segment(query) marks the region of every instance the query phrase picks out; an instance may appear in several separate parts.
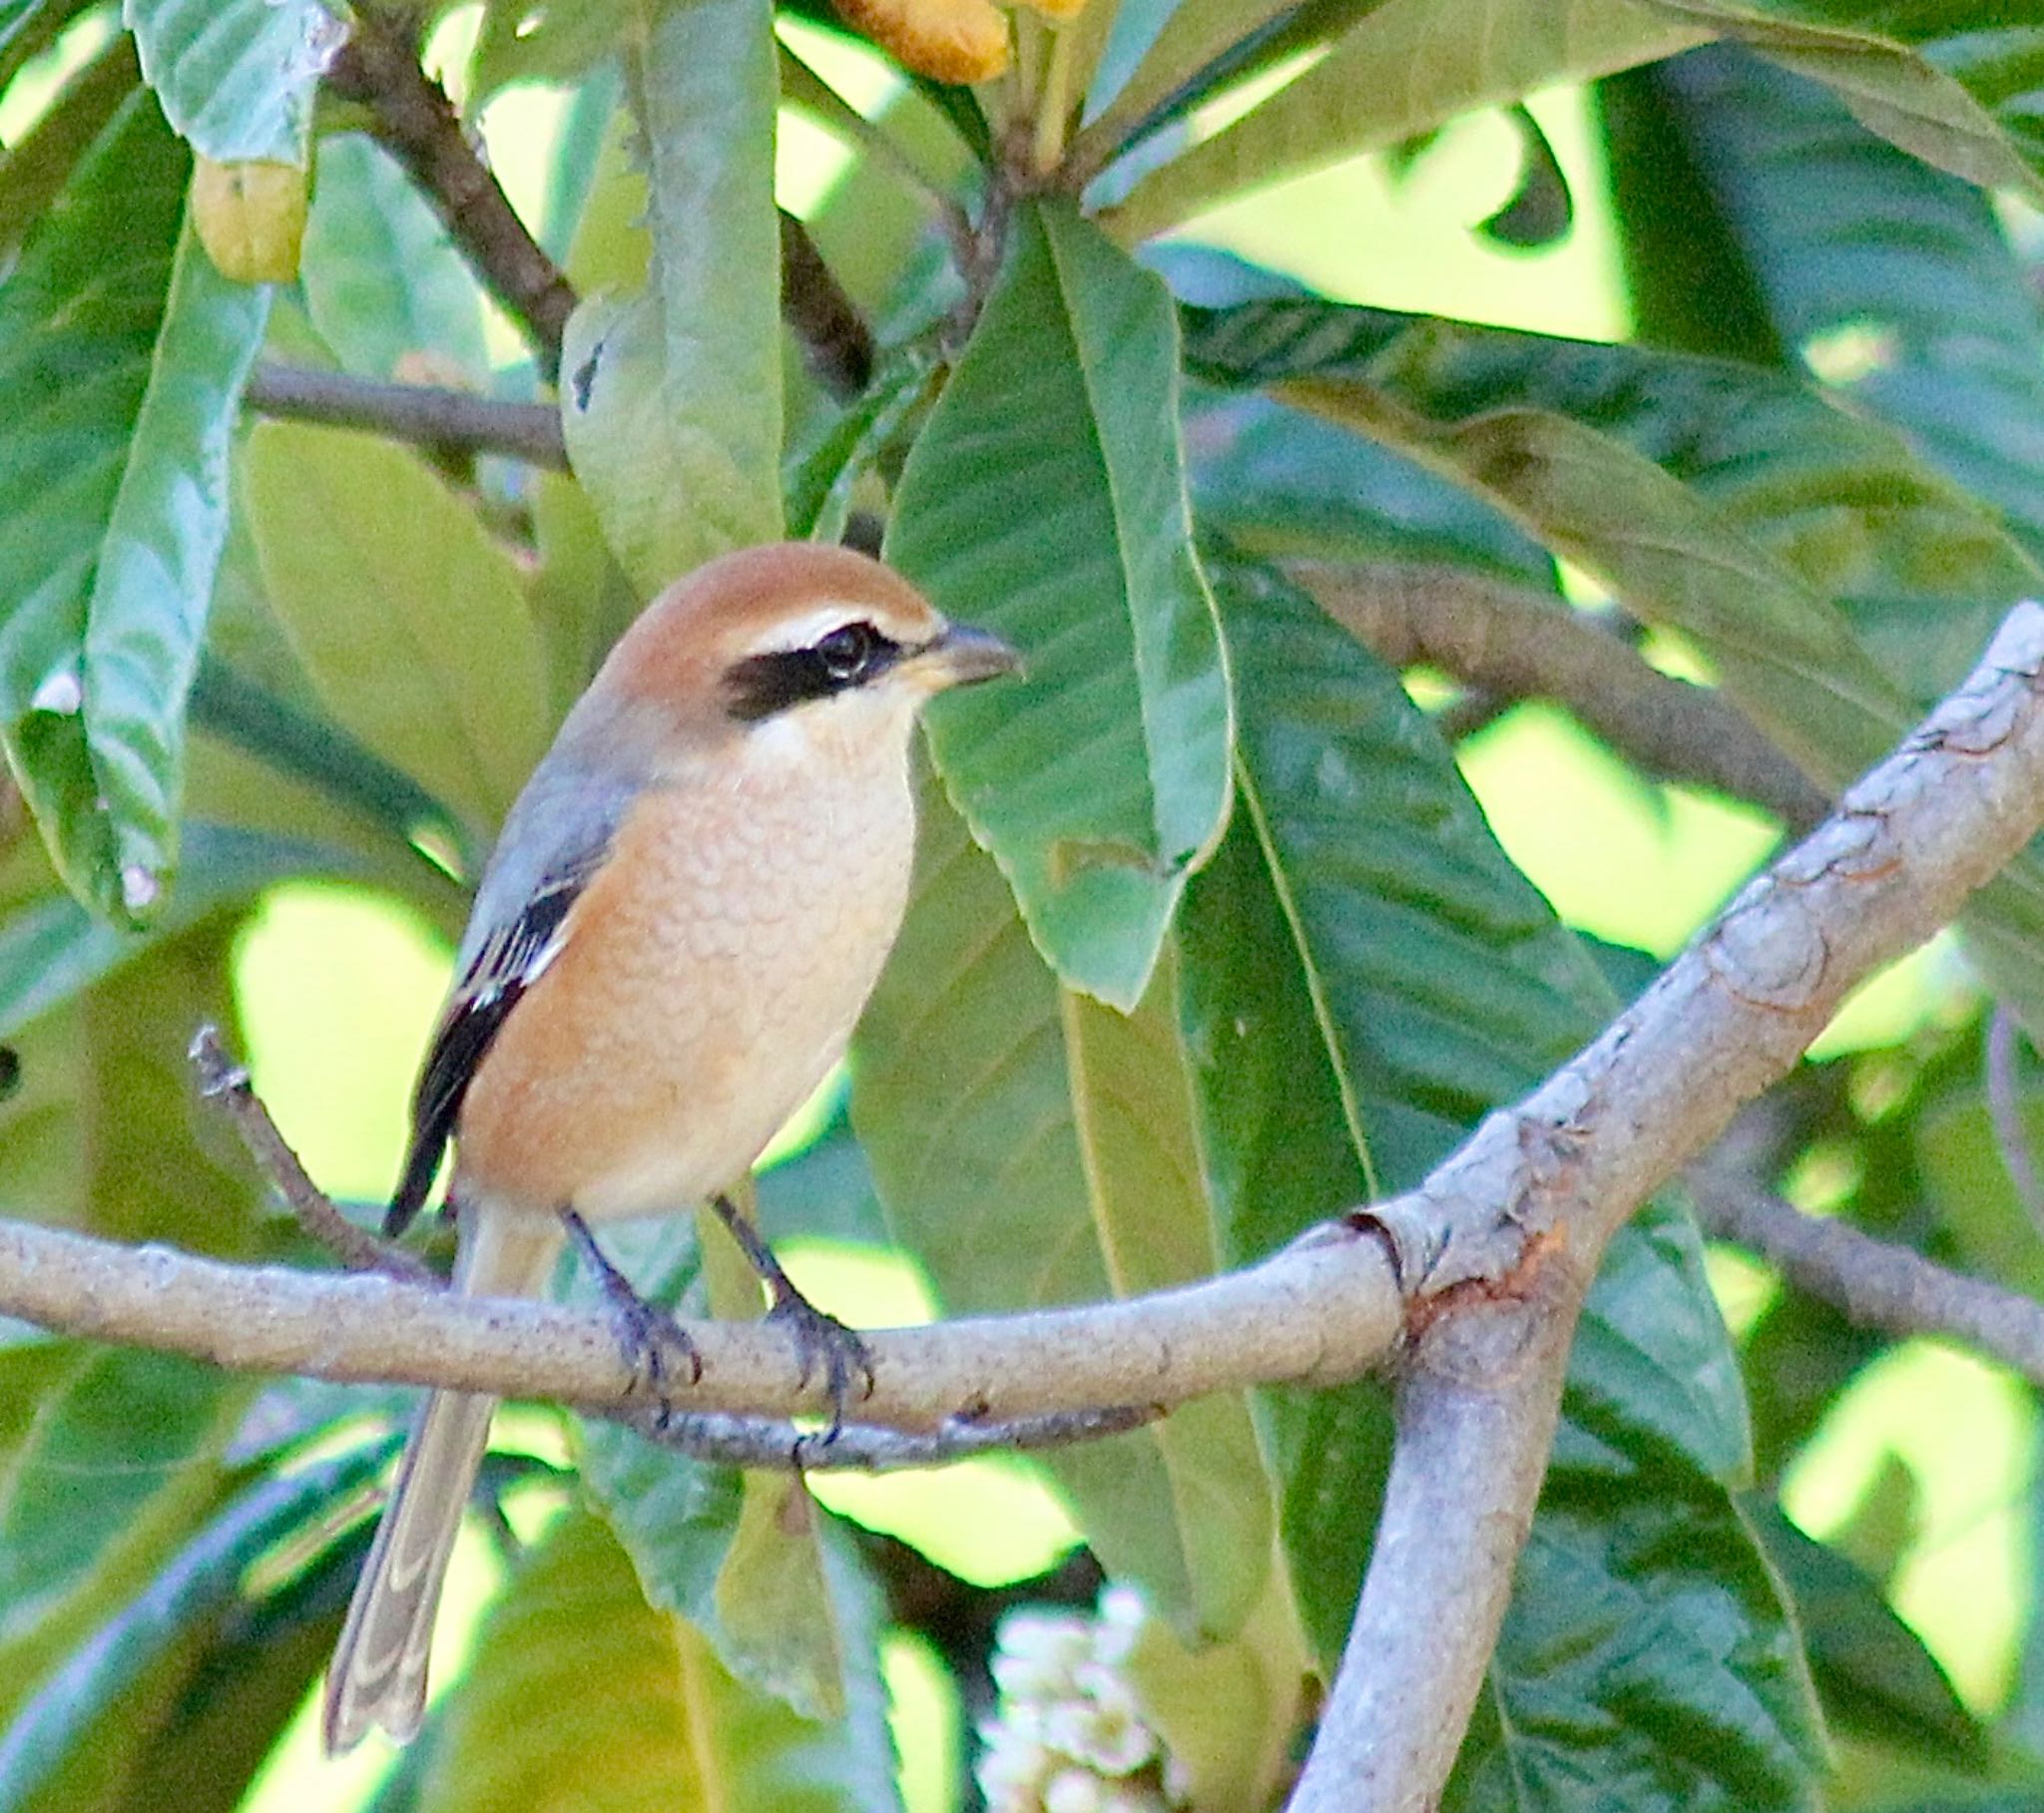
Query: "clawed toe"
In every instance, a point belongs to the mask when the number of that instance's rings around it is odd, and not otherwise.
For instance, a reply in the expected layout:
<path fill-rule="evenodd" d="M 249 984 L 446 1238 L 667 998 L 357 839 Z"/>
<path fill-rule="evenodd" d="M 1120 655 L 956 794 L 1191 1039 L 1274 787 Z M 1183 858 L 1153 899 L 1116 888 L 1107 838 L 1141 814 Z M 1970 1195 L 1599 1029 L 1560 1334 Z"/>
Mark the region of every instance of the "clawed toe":
<path fill-rule="evenodd" d="M 766 1320 L 786 1326 L 795 1350 L 802 1385 L 820 1370 L 828 1391 L 832 1411 L 825 1439 L 833 1438 L 841 1428 L 854 1374 L 863 1377 L 858 1397 L 870 1397 L 874 1386 L 874 1374 L 870 1351 L 860 1336 L 840 1320 L 812 1305 L 790 1285 L 776 1299 Z"/>
<path fill-rule="evenodd" d="M 700 1352 L 669 1311 L 646 1300 L 604 1254 L 579 1214 L 564 1210 L 562 1218 L 574 1246 L 603 1291 L 625 1361 L 645 1381 L 652 1395 L 665 1398 L 672 1357 L 679 1355 L 689 1365 L 688 1384 L 698 1383 L 704 1371 Z"/>

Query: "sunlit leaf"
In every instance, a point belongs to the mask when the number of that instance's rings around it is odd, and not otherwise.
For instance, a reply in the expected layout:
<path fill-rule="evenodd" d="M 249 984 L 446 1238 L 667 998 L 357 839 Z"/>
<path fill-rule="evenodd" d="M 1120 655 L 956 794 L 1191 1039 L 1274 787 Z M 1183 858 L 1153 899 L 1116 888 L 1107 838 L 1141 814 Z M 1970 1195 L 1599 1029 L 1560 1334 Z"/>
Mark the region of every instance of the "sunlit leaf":
<path fill-rule="evenodd" d="M 469 68 L 466 103 L 472 113 L 499 89 L 519 82 L 575 83 L 597 62 L 618 52 L 634 14 L 633 0 L 486 0 Z"/>
<path fill-rule="evenodd" d="M 493 829 L 545 747 L 549 729 L 543 655 L 514 569 L 475 517 L 413 454 L 367 437 L 265 421 L 248 439 L 244 469 L 255 535 L 270 602 L 287 629 L 323 701 L 346 728 L 452 806 L 477 830 Z"/>
<path fill-rule="evenodd" d="M 781 412 L 777 219 L 772 204 L 774 121 L 777 92 L 769 7 L 763 0 L 635 0 L 629 32 L 628 83 L 646 144 L 653 255 L 644 290 L 632 297 L 594 296 L 570 320 L 563 357 L 561 403 L 568 450 L 622 565 L 646 596 L 721 552 L 778 536 Z"/>
<path fill-rule="evenodd" d="M 584 1813 L 660 1808 L 768 1807 L 790 1813 L 884 1812 L 895 1807 L 886 1752 L 867 1754 L 841 1728 L 806 1720 L 725 1672 L 707 1641 L 682 1619 L 647 1604 L 629 1559 L 600 1518 L 571 1511 L 524 1560 L 482 1626 L 474 1658 L 431 1759 L 421 1803 L 431 1813 L 526 1813 L 535 1806 L 572 1805 Z"/>
<path fill-rule="evenodd" d="M 997 870 L 932 790 L 909 920 L 863 1025 L 854 1077 L 854 1118 L 893 1229 L 925 1266 L 947 1311 L 974 1313 L 1127 1294 L 1208 1275 L 1218 1263 L 1200 1171 L 1190 1086 L 1173 1013 L 1174 965 L 1164 964 L 1137 1013 L 1127 1018 L 1059 985 L 1034 949 Z M 1049 1463 L 1072 1497 L 1088 1539 L 1111 1573 L 1141 1582 L 1154 1605 L 1190 1630 L 1223 1635 L 1238 1626 L 1255 1600 L 1270 1557 L 1270 1491 L 1242 1400 L 1220 1396 L 1185 1406 L 1154 1429 L 1053 1454 Z"/>
<path fill-rule="evenodd" d="M 1025 654 L 1028 680 L 943 700 L 931 713 L 931 744 L 947 784 L 1012 883 L 1031 932 L 1065 981 L 1125 1010 L 1143 997 L 1186 876 L 1210 851 L 1229 809 L 1229 699 L 1214 610 L 1193 549 L 1177 430 L 1178 345 L 1165 287 L 1064 207 L 1045 203 L 1019 210 L 1004 270 L 902 476 L 887 540 L 888 556 L 951 616 L 1000 631 Z"/>
<path fill-rule="evenodd" d="M 305 235 L 302 291 L 306 313 L 345 370 L 375 379 L 404 374 L 443 383 L 480 383 L 491 368 L 482 327 L 482 297 L 476 279 L 449 239 L 446 228 L 390 155 L 366 136 L 341 133 L 322 142 Z"/>

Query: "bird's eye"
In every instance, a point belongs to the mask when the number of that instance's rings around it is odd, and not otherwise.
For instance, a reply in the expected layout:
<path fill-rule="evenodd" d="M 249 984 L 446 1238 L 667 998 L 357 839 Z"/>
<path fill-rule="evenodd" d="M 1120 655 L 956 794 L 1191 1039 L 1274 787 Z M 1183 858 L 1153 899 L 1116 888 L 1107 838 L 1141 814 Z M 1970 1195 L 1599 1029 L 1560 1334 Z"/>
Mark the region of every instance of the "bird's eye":
<path fill-rule="evenodd" d="M 871 666 L 883 640 L 870 624 L 854 621 L 828 633 L 814 645 L 814 653 L 831 679 L 842 681 L 854 680 Z"/>

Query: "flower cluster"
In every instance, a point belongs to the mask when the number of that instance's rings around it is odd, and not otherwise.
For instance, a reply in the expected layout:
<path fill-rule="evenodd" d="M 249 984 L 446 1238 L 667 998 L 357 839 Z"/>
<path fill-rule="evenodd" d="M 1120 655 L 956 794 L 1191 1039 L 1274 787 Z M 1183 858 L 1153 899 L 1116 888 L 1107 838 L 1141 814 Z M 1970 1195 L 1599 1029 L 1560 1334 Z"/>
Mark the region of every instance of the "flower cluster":
<path fill-rule="evenodd" d="M 1166 1813 L 1185 1804 L 1185 1782 L 1147 1721 L 1126 1670 L 1145 1613 L 1139 1596 L 1130 1588 L 1109 1586 L 1101 1594 L 1096 1616 L 1018 1608 L 1002 1618 L 991 1665 L 998 1696 L 996 1715 L 980 1727 L 983 1748 L 975 1770 L 990 1813 Z"/>

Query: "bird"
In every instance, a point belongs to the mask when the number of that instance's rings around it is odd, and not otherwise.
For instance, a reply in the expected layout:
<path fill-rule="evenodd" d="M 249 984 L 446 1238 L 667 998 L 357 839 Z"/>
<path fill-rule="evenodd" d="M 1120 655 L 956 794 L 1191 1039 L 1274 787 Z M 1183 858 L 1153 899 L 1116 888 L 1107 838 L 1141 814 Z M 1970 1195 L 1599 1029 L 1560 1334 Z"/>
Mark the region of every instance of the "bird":
<path fill-rule="evenodd" d="M 938 692 L 1020 671 L 1016 650 L 992 633 L 949 622 L 902 576 L 850 548 L 786 542 L 726 553 L 669 588 L 622 635 L 512 806 L 484 872 L 413 1096 L 409 1146 L 384 1225 L 397 1235 L 421 1210 L 451 1140 L 455 1156 L 447 1194 L 458 1232 L 453 1288 L 468 1295 L 541 1295 L 570 1237 L 614 1293 L 630 1294 L 589 1238 L 590 1223 L 689 1211 L 713 1196 L 735 1232 L 748 1233 L 722 1196 L 840 1060 L 906 911 L 916 828 L 909 745 L 920 708 Z M 400 1744 L 416 1734 L 425 1707 L 427 1654 L 446 1565 L 486 1442 L 495 1398 L 436 1389 L 416 1417 L 328 1669 L 322 1733 L 329 1755 L 349 1750 L 375 1725 Z"/>

